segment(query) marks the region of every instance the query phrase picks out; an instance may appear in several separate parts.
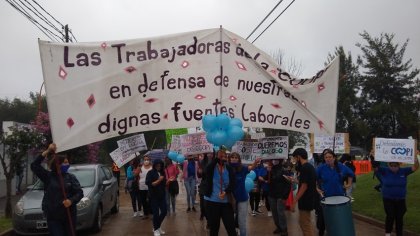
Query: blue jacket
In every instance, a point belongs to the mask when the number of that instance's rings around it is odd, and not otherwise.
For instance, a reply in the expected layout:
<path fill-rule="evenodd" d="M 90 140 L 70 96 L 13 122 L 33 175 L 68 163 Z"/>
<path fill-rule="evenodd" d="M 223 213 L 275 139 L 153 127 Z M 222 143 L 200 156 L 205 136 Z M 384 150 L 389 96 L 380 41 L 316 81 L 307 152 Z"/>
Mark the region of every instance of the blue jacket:
<path fill-rule="evenodd" d="M 339 162 L 338 161 L 336 168 L 331 168 L 328 164 L 323 164 L 318 167 L 316 171 L 318 183 L 320 183 L 321 189 L 324 193 L 324 197 L 337 196 L 344 196 L 345 192 L 343 188 L 343 184 L 344 177 L 354 177 L 354 173 L 351 169 Z"/>

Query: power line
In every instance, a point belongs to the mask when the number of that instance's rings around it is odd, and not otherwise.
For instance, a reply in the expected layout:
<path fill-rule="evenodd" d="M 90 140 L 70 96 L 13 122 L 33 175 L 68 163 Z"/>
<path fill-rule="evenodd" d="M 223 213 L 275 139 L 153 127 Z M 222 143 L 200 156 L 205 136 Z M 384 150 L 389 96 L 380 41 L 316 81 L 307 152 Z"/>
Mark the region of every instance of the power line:
<path fill-rule="evenodd" d="M 54 36 L 49 33 L 47 29 L 46 29 L 41 25 L 23 9 L 20 9 L 21 6 L 19 4 L 19 8 L 16 4 L 10 1 L 12 0 L 6 0 L 10 5 L 23 15 L 32 23 L 42 32 L 49 38 L 53 41 L 57 41 L 57 40 Z"/>
<path fill-rule="evenodd" d="M 246 39 L 247 41 L 250 37 L 261 25 L 269 16 L 280 4 L 280 3 L 284 1 L 282 0 L 280 0 L 276 5 L 265 17 L 258 25 L 248 36 Z"/>
<path fill-rule="evenodd" d="M 254 43 L 269 27 L 286 11 L 295 1 L 296 0 L 294 0 L 278 15 L 261 33 L 251 42 Z"/>
<path fill-rule="evenodd" d="M 68 27 L 66 27 L 48 12 L 37 2 L 34 0 L 32 0 L 33 4 L 32 4 L 27 0 L 6 0 L 10 5 L 23 15 L 37 27 L 43 33 L 49 38 L 53 41 L 58 41 L 56 42 L 62 41 L 66 42 L 67 41 L 73 41 L 73 39 L 77 41 L 73 33 L 70 31 L 71 36 L 69 39 L 68 34 Z M 46 16 L 49 16 L 52 20 L 56 22 L 56 23 L 51 22 L 51 20 Z M 63 31 L 67 32 L 66 35 Z"/>

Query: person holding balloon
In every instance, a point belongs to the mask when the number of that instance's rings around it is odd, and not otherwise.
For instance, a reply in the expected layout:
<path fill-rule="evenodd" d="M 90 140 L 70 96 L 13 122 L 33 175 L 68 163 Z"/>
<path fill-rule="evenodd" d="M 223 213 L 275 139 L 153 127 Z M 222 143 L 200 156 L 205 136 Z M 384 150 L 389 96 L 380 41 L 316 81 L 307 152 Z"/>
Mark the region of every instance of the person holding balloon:
<path fill-rule="evenodd" d="M 206 210 L 206 214 L 210 228 L 210 236 L 217 236 L 220 228 L 220 219 L 222 219 L 224 225 L 228 235 L 231 236 L 236 236 L 235 226 L 234 225 L 234 213 L 232 204 L 228 200 L 232 194 L 235 187 L 235 175 L 234 171 L 230 165 L 227 165 L 227 155 L 225 149 L 219 149 L 216 154 L 215 158 L 207 165 L 205 172 L 206 174 L 205 182 L 202 186 L 203 190 Z"/>
<path fill-rule="evenodd" d="M 261 158 L 257 158 L 252 165 L 246 166 L 242 165 L 241 158 L 237 152 L 234 152 L 229 155 L 229 165 L 233 168 L 235 175 L 235 188 L 233 192 L 236 201 L 235 214 L 235 223 L 239 228 L 240 236 L 247 236 L 246 227 L 248 207 L 248 199 L 249 195 L 248 193 L 253 187 L 253 182 L 256 177 L 255 172 L 251 172 L 257 165 L 261 160 Z M 247 187 L 246 182 L 247 177 L 252 180 L 252 185 Z"/>

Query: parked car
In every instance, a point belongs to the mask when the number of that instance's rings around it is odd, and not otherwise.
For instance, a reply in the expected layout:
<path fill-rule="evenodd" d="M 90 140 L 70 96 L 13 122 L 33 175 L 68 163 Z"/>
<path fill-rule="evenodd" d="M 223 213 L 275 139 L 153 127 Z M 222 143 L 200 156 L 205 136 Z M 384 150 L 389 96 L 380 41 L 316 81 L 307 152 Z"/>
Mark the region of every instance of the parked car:
<path fill-rule="evenodd" d="M 102 216 L 108 213 L 117 213 L 119 210 L 119 193 L 117 180 L 112 174 L 109 168 L 100 164 L 86 164 L 82 165 L 72 165 L 68 171 L 75 175 L 79 181 L 85 195 L 77 205 L 77 223 L 76 230 L 87 229 L 91 229 L 96 232 L 100 231 L 102 227 Z M 48 233 L 48 228 L 46 218 L 43 213 L 41 208 L 42 200 L 44 193 L 44 186 L 42 181 L 38 180 L 33 186 L 28 187 L 28 190 L 16 204 L 13 216 L 13 226 L 16 233 L 24 235 L 37 234 L 44 234 Z"/>

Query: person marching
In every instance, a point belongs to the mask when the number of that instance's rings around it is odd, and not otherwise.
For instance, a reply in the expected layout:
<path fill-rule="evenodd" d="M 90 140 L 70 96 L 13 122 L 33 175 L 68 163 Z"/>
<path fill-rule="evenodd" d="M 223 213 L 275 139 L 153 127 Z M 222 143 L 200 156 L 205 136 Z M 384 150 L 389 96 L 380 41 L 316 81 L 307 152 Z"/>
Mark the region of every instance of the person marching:
<path fill-rule="evenodd" d="M 205 171 L 206 173 L 205 184 L 203 184 L 204 199 L 205 199 L 206 214 L 210 228 L 210 236 L 218 236 L 220 225 L 220 220 L 221 218 L 227 232 L 228 236 L 236 236 L 236 233 L 234 223 L 234 213 L 232 204 L 227 200 L 235 188 L 235 176 L 232 167 L 226 164 L 227 156 L 225 149 L 218 150 L 215 158 L 207 166 Z"/>
<path fill-rule="evenodd" d="M 275 224 L 276 228 L 273 233 L 275 234 L 279 234 L 282 236 L 288 236 L 287 221 L 285 213 L 285 201 L 289 196 L 291 189 L 291 184 L 289 180 L 284 176 L 287 174 L 282 165 L 283 160 L 279 160 L 275 159 L 277 160 L 272 160 L 273 166 L 269 174 L 269 202 L 272 213 L 273 220 Z"/>
<path fill-rule="evenodd" d="M 248 204 L 248 198 L 249 194 L 247 192 L 245 188 L 245 183 L 246 177 L 249 172 L 254 169 L 261 160 L 261 158 L 257 158 L 252 165 L 246 166 L 242 165 L 241 159 L 239 153 L 234 152 L 229 155 L 229 164 L 233 169 L 236 177 L 235 182 L 235 188 L 233 194 L 235 198 L 236 204 L 235 220 L 238 224 L 240 236 L 247 236 L 246 224 L 247 220 Z"/>
<path fill-rule="evenodd" d="M 316 202 L 315 201 L 317 193 L 316 190 L 316 173 L 315 169 L 308 161 L 308 155 L 305 149 L 301 148 L 297 148 L 293 153 L 293 157 L 297 158 L 297 163 L 299 174 L 299 182 L 298 191 L 294 200 L 291 207 L 291 211 L 294 212 L 295 210 L 295 206 L 298 202 L 299 216 L 299 224 L 301 229 L 304 236 L 314 236 L 314 228 L 312 224 L 311 215 L 312 210 L 314 210 Z"/>
<path fill-rule="evenodd" d="M 44 169 L 41 165 L 42 161 L 50 155 L 56 153 L 56 146 L 53 142 L 48 148 L 31 163 L 31 169 L 35 174 L 44 184 L 44 195 L 42 201 L 42 209 L 47 218 L 47 222 L 50 235 L 55 236 L 71 235 L 76 236 L 77 210 L 76 204 L 85 196 L 79 182 L 75 176 L 68 172 L 70 165 L 68 161 L 67 156 L 58 154 L 54 156 L 49 166 L 51 171 Z"/>
<path fill-rule="evenodd" d="M 317 190 L 322 199 L 323 197 L 340 196 L 345 196 L 347 193 L 343 190 L 348 188 L 352 185 L 352 181 L 354 176 L 353 170 L 352 172 L 351 169 L 339 162 L 338 162 L 336 154 L 330 149 L 325 149 L 323 152 L 325 163 L 320 165 L 316 170 L 317 178 Z M 321 208 L 318 204 L 317 215 L 317 225 L 320 236 L 324 235 L 325 225 L 324 216 Z M 347 180 L 344 186 L 344 177 L 347 176 Z"/>
<path fill-rule="evenodd" d="M 146 180 L 146 185 L 148 186 L 151 204 L 153 216 L 153 230 L 154 236 L 160 236 L 166 233 L 161 229 L 161 225 L 167 213 L 166 202 L 166 180 L 164 170 L 164 164 L 162 160 L 158 159 L 154 160 L 152 170 L 147 173 Z"/>
<path fill-rule="evenodd" d="M 371 156 L 372 166 L 375 170 L 381 176 L 382 184 L 381 194 L 382 193 L 384 209 L 386 214 L 385 226 L 385 230 L 386 236 L 390 236 L 395 222 L 396 234 L 398 236 L 403 236 L 403 221 L 404 215 L 407 210 L 406 204 L 407 184 L 407 177 L 411 174 L 419 169 L 419 161 L 417 157 L 414 157 L 414 165 L 410 167 L 400 167 L 400 163 L 396 162 L 389 162 L 387 167 L 380 167 L 379 162 L 374 162 L 374 155 Z M 417 151 L 417 155 L 419 155 L 419 151 Z"/>

